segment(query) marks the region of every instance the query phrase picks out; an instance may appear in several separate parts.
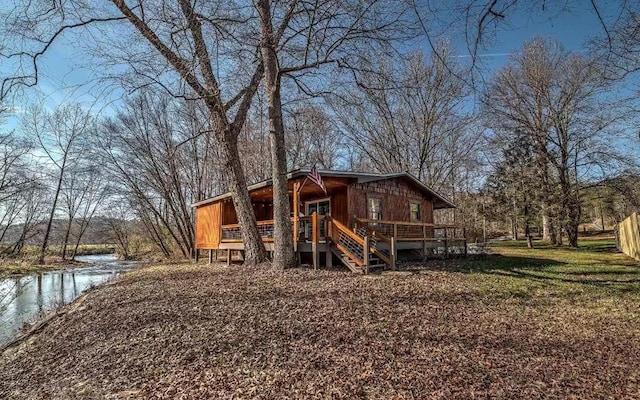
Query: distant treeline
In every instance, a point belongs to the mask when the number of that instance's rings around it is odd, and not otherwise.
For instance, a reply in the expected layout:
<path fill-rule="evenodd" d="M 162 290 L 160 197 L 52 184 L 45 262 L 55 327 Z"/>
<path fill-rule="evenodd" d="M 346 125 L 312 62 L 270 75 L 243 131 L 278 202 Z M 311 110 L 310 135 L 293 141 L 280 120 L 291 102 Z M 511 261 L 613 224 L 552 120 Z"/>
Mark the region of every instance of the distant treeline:
<path fill-rule="evenodd" d="M 112 219 L 103 217 L 95 217 L 89 223 L 84 234 L 79 241 L 80 245 L 94 244 L 99 245 L 116 243 L 111 227 Z M 52 225 L 50 240 L 51 245 L 58 246 L 62 244 L 68 222 L 68 220 L 62 219 L 54 219 Z M 30 234 L 25 241 L 25 245 L 30 246 L 38 246 L 42 244 L 45 230 L 47 225 L 46 221 L 42 221 L 34 226 Z M 23 224 L 16 224 L 9 227 L 0 245 L 5 246 L 10 245 L 18 241 L 23 229 Z M 77 232 L 80 228 L 79 222 L 72 222 L 72 232 Z M 5 226 L 0 226 L 0 229 L 5 229 Z"/>

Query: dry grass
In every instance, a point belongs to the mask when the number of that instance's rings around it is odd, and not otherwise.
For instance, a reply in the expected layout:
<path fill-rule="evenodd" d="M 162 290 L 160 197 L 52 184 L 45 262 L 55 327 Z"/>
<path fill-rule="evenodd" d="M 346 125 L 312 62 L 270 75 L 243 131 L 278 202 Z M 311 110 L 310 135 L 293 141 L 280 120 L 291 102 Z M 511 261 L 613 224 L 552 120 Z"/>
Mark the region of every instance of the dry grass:
<path fill-rule="evenodd" d="M 640 311 L 636 296 L 627 292 L 567 294 L 561 291 L 532 292 L 531 296 L 508 295 L 506 289 L 495 292 L 487 290 L 479 272 L 426 271 L 393 273 L 363 277 L 347 273 L 298 269 L 284 272 L 236 267 L 181 265 L 149 268 L 132 273 L 116 283 L 92 292 L 69 313 L 51 322 L 39 335 L 0 358 L 0 398 L 17 399 L 153 398 L 157 399 L 250 398 L 293 398 L 458 399 L 491 398 L 499 399 L 640 398 Z"/>

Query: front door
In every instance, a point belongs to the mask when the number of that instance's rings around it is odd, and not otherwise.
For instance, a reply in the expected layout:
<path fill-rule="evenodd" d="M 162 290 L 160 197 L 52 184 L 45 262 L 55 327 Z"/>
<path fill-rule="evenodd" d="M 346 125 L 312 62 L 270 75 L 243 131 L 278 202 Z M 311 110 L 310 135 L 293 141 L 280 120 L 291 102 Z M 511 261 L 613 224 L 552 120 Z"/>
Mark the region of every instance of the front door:
<path fill-rule="evenodd" d="M 326 215 L 330 215 L 330 199 L 320 199 L 322 200 L 317 200 L 306 202 L 306 214 L 309 216 L 316 212 L 319 216 Z M 319 222 L 320 224 L 320 237 L 324 238 L 326 236 L 325 227 L 325 221 L 322 217 Z"/>

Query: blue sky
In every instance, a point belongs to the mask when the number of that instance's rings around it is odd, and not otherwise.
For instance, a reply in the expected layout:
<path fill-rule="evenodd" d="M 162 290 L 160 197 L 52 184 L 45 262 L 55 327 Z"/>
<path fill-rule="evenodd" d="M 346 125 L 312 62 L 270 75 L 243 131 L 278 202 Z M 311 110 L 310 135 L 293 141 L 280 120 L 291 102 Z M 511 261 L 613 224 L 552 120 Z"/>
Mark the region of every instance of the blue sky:
<path fill-rule="evenodd" d="M 537 36 L 553 37 L 569 50 L 577 52 L 585 52 L 587 42 L 594 37 L 603 36 L 605 32 L 589 1 L 578 1 L 565 3 L 559 0 L 562 5 L 554 9 L 552 2 L 545 2 L 547 7 L 544 11 L 541 4 L 529 10 L 519 9 L 509 12 L 501 22 L 494 35 L 489 35 L 485 46 L 477 53 L 483 56 L 478 58 L 489 74 L 504 65 L 508 60 L 508 54 L 520 49 L 523 43 Z M 602 2 L 597 2 L 602 17 L 607 25 L 612 24 L 618 16 L 619 10 L 619 5 L 617 1 Z M 462 35 L 459 33 L 452 39 L 462 58 L 467 58 L 469 53 Z"/>
<path fill-rule="evenodd" d="M 526 10 L 522 8 L 511 10 L 501 22 L 494 38 L 489 37 L 486 45 L 479 50 L 481 68 L 489 75 L 508 61 L 508 54 L 519 49 L 525 41 L 537 35 L 556 37 L 567 49 L 580 52 L 584 51 L 586 40 L 605 33 L 589 1 L 563 1 L 561 7 L 547 0 L 545 10 L 540 6 Z M 75 101 L 99 108 L 117 98 L 119 93 L 110 91 L 108 100 L 104 98 L 104 94 L 94 83 L 103 71 L 94 71 L 80 67 L 91 62 L 74 41 L 79 39 L 74 35 L 65 37 L 58 41 L 41 60 L 40 67 L 41 72 L 40 83 L 37 90 L 28 90 L 22 105 L 16 101 L 16 111 L 25 107 L 27 103 L 34 100 L 44 102 L 46 106 L 53 107 L 62 101 Z M 457 32 L 446 31 L 462 62 L 469 59 L 463 35 L 463 27 L 459 26 Z M 618 2 L 598 2 L 603 18 L 611 23 L 618 13 Z M 436 5 L 446 14 L 448 2 L 444 1 Z"/>

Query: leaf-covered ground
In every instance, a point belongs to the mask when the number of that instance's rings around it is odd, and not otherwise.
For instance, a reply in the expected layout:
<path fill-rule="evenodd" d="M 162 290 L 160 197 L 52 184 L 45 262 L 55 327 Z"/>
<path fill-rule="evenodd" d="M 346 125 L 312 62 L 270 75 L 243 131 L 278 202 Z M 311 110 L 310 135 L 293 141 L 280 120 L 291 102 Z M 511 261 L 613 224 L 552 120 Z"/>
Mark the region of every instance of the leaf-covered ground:
<path fill-rule="evenodd" d="M 585 285 L 585 290 L 566 290 L 552 279 L 540 279 L 525 295 L 500 280 L 533 279 L 488 271 L 465 271 L 469 264 L 457 268 L 458 272 L 432 269 L 361 276 L 334 271 L 293 270 L 278 272 L 263 268 L 181 265 L 146 268 L 92 292 L 24 344 L 6 352 L 0 359 L 0 399 L 150 398 L 155 399 L 256 398 L 481 399 L 603 399 L 640 399 L 640 305 L 637 285 L 629 290 L 612 292 Z"/>

